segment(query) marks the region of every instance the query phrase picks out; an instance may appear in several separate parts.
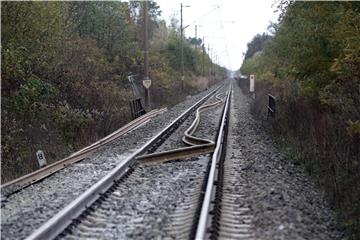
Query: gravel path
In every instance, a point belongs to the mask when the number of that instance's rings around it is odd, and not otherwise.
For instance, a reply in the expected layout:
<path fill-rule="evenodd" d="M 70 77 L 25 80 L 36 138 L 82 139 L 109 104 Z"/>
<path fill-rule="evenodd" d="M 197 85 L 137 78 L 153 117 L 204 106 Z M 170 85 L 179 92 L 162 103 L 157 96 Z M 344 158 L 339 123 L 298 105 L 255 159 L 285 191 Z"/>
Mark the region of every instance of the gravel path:
<path fill-rule="evenodd" d="M 253 233 L 256 239 L 315 239 L 319 240 L 326 239 L 342 239 L 342 234 L 336 230 L 335 226 L 334 213 L 329 207 L 322 197 L 321 193 L 301 169 L 301 167 L 296 166 L 275 148 L 269 136 L 263 131 L 260 123 L 253 119 L 249 111 L 249 98 L 243 95 L 235 82 L 234 84 L 232 110 L 237 123 L 233 127 L 231 136 L 232 140 L 232 146 L 230 152 L 227 152 L 227 158 L 236 158 L 243 169 L 238 176 L 239 183 L 243 184 L 243 192 L 244 196 L 239 204 L 239 207 L 243 206 L 249 208 L 252 219 Z"/>
<path fill-rule="evenodd" d="M 48 219 L 54 215 L 61 209 L 77 197 L 130 155 L 137 149 L 167 125 L 185 110 L 216 87 L 215 86 L 208 90 L 190 98 L 174 107 L 163 114 L 154 118 L 149 122 L 121 138 L 100 149 L 92 156 L 78 163 L 74 164 L 47 178 L 1 201 L 1 235 L 2 239 L 23 239 Z"/>
<path fill-rule="evenodd" d="M 172 221 L 178 220 L 172 216 L 189 194 L 194 192 L 199 193 L 203 182 L 210 157 L 209 155 L 205 155 L 184 160 L 180 160 L 154 165 L 144 165 L 140 164 L 130 176 L 120 182 L 118 186 L 108 193 L 106 200 L 95 204 L 92 210 L 80 218 L 80 222 L 70 226 L 60 238 L 63 239 L 86 239 L 90 238 L 101 239 L 147 239 L 176 238 L 180 235 L 171 235 L 174 234 Z M 196 136 L 214 139 L 216 135 L 217 130 L 223 105 L 220 105 L 201 114 L 201 120 Z M 159 151 L 166 149 L 178 147 L 179 140 L 183 136 L 183 132 L 190 124 L 192 120 L 187 120 L 175 133 L 160 146 Z M 188 229 L 184 230 L 186 236 L 191 227 L 191 224 Z M 213 103 L 213 99 L 208 101 Z"/>

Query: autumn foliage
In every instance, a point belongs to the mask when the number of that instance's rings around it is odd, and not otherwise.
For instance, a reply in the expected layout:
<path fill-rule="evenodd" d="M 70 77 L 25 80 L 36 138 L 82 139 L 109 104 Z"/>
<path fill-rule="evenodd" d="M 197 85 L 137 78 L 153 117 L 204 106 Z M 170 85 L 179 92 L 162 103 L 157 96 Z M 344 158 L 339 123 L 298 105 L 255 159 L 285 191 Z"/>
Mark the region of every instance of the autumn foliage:
<path fill-rule="evenodd" d="M 35 153 L 39 149 L 43 150 L 47 159 L 50 163 L 108 134 L 131 120 L 129 102 L 134 97 L 127 75 L 134 75 L 141 94 L 143 93 L 141 84 L 143 67 L 143 26 L 141 2 L 122 3 L 118 2 L 58 2 L 52 1 L 46 2 L 1 2 L 1 35 L 2 39 L 1 58 L 1 92 L 2 96 L 1 107 L 1 180 L 4 182 L 38 169 Z M 178 91 L 180 85 L 179 30 L 175 20 L 173 24 L 167 25 L 165 21 L 159 19 L 161 11 L 156 2 L 149 2 L 150 66 L 150 77 L 153 81 L 152 90 L 153 94 L 152 103 L 153 107 L 170 106 L 182 100 L 188 95 L 198 91 L 193 84 L 193 79 L 201 74 L 202 58 L 201 47 L 196 51 L 189 41 L 184 40 L 185 66 L 184 92 Z M 207 73 L 210 59 L 205 53 L 205 65 Z"/>
<path fill-rule="evenodd" d="M 255 74 L 256 78 L 256 99 L 252 106 L 253 113 L 260 118 L 278 134 L 280 140 L 295 163 L 302 164 L 308 173 L 313 176 L 322 187 L 327 198 L 337 211 L 342 226 L 346 229 L 350 239 L 359 239 L 360 235 L 360 87 L 360 6 L 359 2 L 290 2 L 282 1 L 279 5 L 280 16 L 279 23 L 272 25 L 272 33 L 261 42 L 261 47 L 257 53 L 248 54 L 240 70 L 244 75 Z M 278 114 L 275 121 L 269 122 L 266 118 L 267 93 L 276 96 L 278 107 Z M 249 45 L 255 44 L 259 38 L 259 34 Z M 246 87 L 245 80 L 239 83 Z"/>

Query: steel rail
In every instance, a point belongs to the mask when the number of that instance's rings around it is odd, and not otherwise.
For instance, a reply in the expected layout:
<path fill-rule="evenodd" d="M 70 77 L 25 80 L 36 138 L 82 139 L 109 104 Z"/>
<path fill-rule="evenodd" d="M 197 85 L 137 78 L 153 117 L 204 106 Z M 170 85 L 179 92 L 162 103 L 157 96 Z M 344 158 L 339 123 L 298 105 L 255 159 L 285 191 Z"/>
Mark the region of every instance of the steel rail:
<path fill-rule="evenodd" d="M 67 157 L 55 162 L 35 171 L 1 185 L 1 193 L 3 196 L 7 196 L 49 176 L 70 165 L 84 159 L 89 156 L 102 146 L 103 146 L 131 131 L 150 120 L 153 117 L 166 111 L 166 108 L 161 108 L 163 109 L 153 110 L 146 114 L 130 122 L 114 132 L 98 141 L 74 153 Z"/>
<path fill-rule="evenodd" d="M 193 136 L 193 135 L 197 129 L 201 119 L 200 117 L 200 113 L 217 106 L 223 102 L 223 101 L 224 100 L 219 97 L 224 93 L 221 93 L 217 95 L 216 96 L 217 101 L 216 102 L 205 105 L 202 106 L 197 109 L 195 118 L 193 122 L 189 128 L 184 132 L 184 136 L 182 139 L 184 143 L 188 145 L 193 146 L 204 144 L 211 144 L 215 145 L 215 142 L 211 140 L 207 139 L 200 138 Z"/>
<path fill-rule="evenodd" d="M 196 111 L 195 118 L 191 125 L 189 127 L 184 133 L 182 140 L 185 144 L 189 145 L 189 147 L 184 147 L 176 149 L 155 153 L 148 154 L 136 157 L 136 159 L 144 163 L 148 164 L 152 164 L 161 162 L 165 162 L 184 158 L 196 156 L 202 154 L 206 154 L 214 152 L 215 147 L 215 142 L 209 139 L 206 139 L 193 136 L 200 122 L 201 118 L 201 113 L 207 110 L 217 106 L 224 101 L 219 97 L 224 93 L 221 93 L 215 96 L 217 100 L 216 102 L 200 106 Z"/>
<path fill-rule="evenodd" d="M 171 150 L 158 153 L 149 154 L 137 157 L 136 159 L 141 161 L 143 163 L 148 165 L 149 164 L 153 164 L 175 160 L 185 158 L 211 153 L 214 151 L 214 144 L 203 144 L 201 145 L 193 146 L 189 147 L 185 147 Z"/>
<path fill-rule="evenodd" d="M 98 147 L 98 146 L 102 146 L 118 138 L 118 137 L 123 135 L 139 127 L 147 122 L 153 117 L 166 111 L 167 111 L 167 108 L 162 108 L 157 110 L 153 110 L 135 119 L 128 124 L 118 130 L 114 132 L 102 139 L 94 143 L 89 146 L 84 148 L 73 154 L 70 156 L 76 155 L 80 153 L 88 151 L 90 149 Z"/>
<path fill-rule="evenodd" d="M 203 200 L 199 219 L 196 231 L 195 240 L 202 240 L 206 238 L 207 230 L 209 225 L 210 219 L 210 214 L 211 206 L 214 195 L 216 175 L 217 165 L 222 153 L 223 144 L 225 136 L 225 128 L 227 124 L 230 105 L 232 86 L 230 86 L 229 94 L 227 96 L 221 122 L 220 129 L 218 135 L 216 146 L 211 160 L 211 165 L 207 181 L 206 189 Z"/>
<path fill-rule="evenodd" d="M 131 165 L 136 161 L 135 157 L 147 151 L 155 143 L 165 136 L 168 137 L 167 132 L 174 130 L 180 121 L 186 118 L 191 112 L 223 86 L 220 86 L 205 96 L 185 111 L 165 128 L 156 135 L 130 156 L 123 162 L 118 165 L 105 176 L 73 201 L 31 234 L 31 235 L 26 238 L 27 240 L 34 239 L 54 239 L 59 234 L 76 218 L 112 186 L 116 180 L 120 179 L 127 171 L 131 169 Z"/>

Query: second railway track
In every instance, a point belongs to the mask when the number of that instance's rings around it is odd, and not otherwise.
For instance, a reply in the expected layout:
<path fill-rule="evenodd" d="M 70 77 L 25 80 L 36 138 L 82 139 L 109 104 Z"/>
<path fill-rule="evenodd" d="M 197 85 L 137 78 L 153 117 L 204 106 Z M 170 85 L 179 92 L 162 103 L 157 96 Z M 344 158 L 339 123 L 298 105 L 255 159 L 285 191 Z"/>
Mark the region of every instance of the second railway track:
<path fill-rule="evenodd" d="M 237 203 L 242 200 L 241 187 L 238 183 L 236 178 L 241 168 L 237 162 L 226 158 L 227 142 L 227 135 L 229 127 L 231 96 L 232 89 L 229 85 L 213 91 L 200 100 L 139 149 L 73 201 L 35 230 L 27 239 L 135 239 L 162 238 L 185 239 L 253 239 L 250 226 L 251 218 L 246 207 L 239 207 Z M 214 95 L 217 90 L 222 93 Z"/>
<path fill-rule="evenodd" d="M 167 233 L 160 230 L 167 224 L 166 217 L 177 204 L 182 190 L 190 182 L 190 187 L 197 182 L 200 184 L 204 178 L 201 174 L 191 173 L 192 168 L 197 165 L 197 173 L 202 172 L 206 175 L 206 167 L 209 163 L 209 157 L 200 156 L 181 161 L 172 162 L 168 164 L 152 165 L 138 165 L 137 161 L 125 162 L 97 183 L 32 234 L 28 239 L 40 239 L 57 237 L 68 239 L 90 238 L 92 236 L 97 239 L 122 238 L 139 238 L 153 234 L 165 237 Z M 170 132 L 183 132 L 177 120 L 175 121 L 129 158 L 133 159 L 142 154 L 152 152 L 170 137 L 175 136 Z M 213 139 L 216 135 L 218 123 L 221 118 L 222 108 L 215 108 L 216 113 L 207 117 L 212 120 L 201 127 L 208 132 Z M 210 136 L 198 136 L 192 138 L 199 139 Z M 161 224 L 161 226 L 153 226 L 149 223 Z M 199 101 L 196 108 L 200 106 L 204 101 Z M 186 112 L 176 120 L 184 118 Z M 153 147 L 151 143 L 156 143 L 157 147 Z M 163 138 L 160 136 L 168 136 Z"/>
<path fill-rule="evenodd" d="M 166 111 L 166 108 L 161 108 L 163 109 L 153 110 L 144 115 L 143 115 L 127 124 L 109 135 L 103 138 L 87 147 L 83 148 L 67 157 L 37 170 L 33 172 L 18 178 L 1 185 L 1 192 L 2 196 L 8 196 L 14 193 L 51 175 L 74 163 L 78 162 L 88 157 L 101 147 L 113 141 L 127 133 L 139 127 L 147 122 L 153 117 Z"/>
<path fill-rule="evenodd" d="M 72 196 L 76 196 L 77 192 L 81 190 L 80 186 L 84 185 L 96 187 L 97 183 L 94 186 L 94 181 L 81 183 L 89 179 L 88 175 L 82 179 L 81 179 L 76 176 L 72 177 L 73 179 L 72 183 L 74 187 L 70 185 L 63 185 L 59 188 L 57 187 L 58 183 L 54 182 L 54 187 L 51 187 L 52 182 L 66 173 L 70 177 L 75 173 L 74 170 L 79 173 L 84 169 L 91 167 L 89 170 L 94 166 L 88 164 L 89 160 L 87 160 L 80 164 L 76 164 L 68 169 L 70 170 L 65 169 L 46 180 L 33 185 L 23 191 L 21 191 L 13 196 L 9 197 L 6 201 L 2 203 L 2 236 L 8 239 L 21 239 L 28 235 L 24 235 L 30 230 L 32 226 L 36 227 L 42 222 L 50 222 L 47 220 L 52 212 L 57 211 L 58 207 L 56 206 L 66 206 L 60 201 L 64 202 L 62 192 L 64 188 L 74 189 L 70 192 L 66 190 L 71 195 L 66 195 L 68 200 Z M 194 109 L 207 99 L 205 96 L 204 98 L 193 105 Z M 191 116 L 191 111 L 188 111 L 180 117 L 186 120 L 185 114 Z M 12 201 L 17 199 L 19 199 L 22 203 L 18 204 Z M 128 159 L 140 153 L 139 152 L 129 155 Z M 37 199 L 42 201 L 36 203 L 31 199 Z M 27 215 L 32 216 L 32 219 L 27 220 Z M 148 144 L 147 150 L 153 151 Z M 174 131 L 179 126 L 179 122 L 177 127 L 172 126 Z M 111 165 L 104 165 L 109 169 Z M 139 149 L 140 152 L 144 151 L 146 149 Z M 162 136 L 165 140 L 168 136 Z M 15 215 L 22 216 L 20 219 Z M 28 206 L 33 206 L 30 208 L 25 208 Z M 43 195 L 40 191 L 47 194 Z M 97 157 L 96 153 L 93 159 Z M 35 193 L 35 195 L 31 195 L 31 193 Z M 25 201 L 21 200 L 22 197 Z M 126 162 L 123 159 L 122 162 Z M 29 198 L 26 197 L 28 194 Z M 48 204 L 50 208 L 47 207 Z M 109 147 L 104 148 L 108 149 Z"/>
<path fill-rule="evenodd" d="M 69 239 L 77 239 L 93 237 L 99 239 L 119 238 L 123 239 L 132 238 L 136 239 L 149 238 L 163 238 L 171 236 L 175 238 L 184 237 L 190 237 L 196 217 L 196 210 L 182 216 L 178 210 L 187 204 L 188 196 L 192 199 L 194 204 L 198 206 L 202 199 L 201 190 L 210 165 L 210 155 L 205 155 L 184 159 L 180 157 L 180 161 L 158 164 L 141 164 L 125 177 L 121 179 L 108 191 L 97 202 L 75 221 L 61 234 L 60 238 Z M 192 137 L 202 143 L 212 142 L 216 139 L 217 131 L 222 114 L 222 107 L 217 107 L 221 103 L 217 100 L 208 104 L 204 108 L 216 108 L 204 113 L 198 126 L 198 132 Z M 179 146 L 177 139 L 181 138 L 183 131 L 188 127 L 185 123 L 171 136 L 169 141 L 158 149 L 162 153 L 170 153 L 166 149 Z M 197 121 L 197 117 L 186 132 L 194 134 L 191 130 Z M 181 230 L 171 224 L 179 222 L 179 219 L 186 222 L 180 222 Z M 203 138 L 203 142 L 198 140 Z M 179 150 L 187 149 L 183 147 Z"/>
<path fill-rule="evenodd" d="M 307 184 L 303 190 L 304 177 L 292 166 L 278 158 L 277 152 L 267 148 L 257 131 L 256 124 L 251 121 L 246 100 L 236 86 L 233 97 L 230 90 L 226 96 L 209 98 L 205 97 L 194 106 L 198 111 L 187 111 L 176 120 L 181 119 L 182 123 L 175 121 L 165 129 L 161 128 L 166 124 L 161 123 L 156 127 L 156 119 L 123 138 L 128 139 L 138 133 L 137 140 L 128 142 L 118 139 L 90 158 L 61 170 L 45 179 L 5 198 L 1 205 L 1 231 L 3 239 L 116 239 L 241 239 L 248 240 L 263 238 L 272 239 L 276 236 L 295 239 L 301 238 L 332 239 L 328 236 L 342 236 L 337 232 L 332 230 L 332 225 L 317 193 Z M 159 134 L 147 141 L 146 128 L 154 127 L 150 136 L 162 129 Z M 311 199 L 298 197 L 300 193 L 311 194 Z M 295 214 L 306 220 L 301 222 L 292 218 Z M 135 151 L 124 151 L 132 145 L 136 145 Z M 277 188 L 273 187 L 277 182 L 281 187 Z M 313 225 L 312 219 L 319 220 Z M 225 93 L 226 87 L 219 91 Z M 329 233 L 322 231 L 328 229 Z"/>

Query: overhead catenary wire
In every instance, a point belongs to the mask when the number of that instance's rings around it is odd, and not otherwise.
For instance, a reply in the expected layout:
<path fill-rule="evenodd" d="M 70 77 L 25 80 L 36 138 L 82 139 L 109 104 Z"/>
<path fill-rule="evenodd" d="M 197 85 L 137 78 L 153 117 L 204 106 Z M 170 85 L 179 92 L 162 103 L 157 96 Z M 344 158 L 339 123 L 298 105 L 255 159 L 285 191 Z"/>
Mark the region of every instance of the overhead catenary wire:
<path fill-rule="evenodd" d="M 217 7 L 209 12 L 211 12 L 216 9 L 217 11 L 217 21 L 202 21 L 200 22 L 206 24 L 204 23 L 208 22 L 212 24 L 217 23 L 212 30 L 210 34 L 207 34 L 207 38 L 210 40 L 211 39 L 223 39 L 223 41 L 221 41 L 221 45 L 216 41 L 212 41 L 208 42 L 213 49 L 217 49 L 216 53 L 217 52 L 218 52 L 222 53 L 217 55 L 216 64 L 220 66 L 222 66 L 229 69 L 232 69 L 232 65 L 228 48 L 228 42 L 226 36 L 226 31 L 222 17 L 221 8 L 221 1 L 216 3 Z M 215 61 L 209 51 L 211 62 L 212 61 Z M 234 23 L 237 21 L 225 21 L 228 22 Z"/>
<path fill-rule="evenodd" d="M 222 30 L 223 34 L 222 35 L 224 39 L 224 43 L 227 59 L 229 64 L 229 68 L 232 69 L 232 66 L 229 53 L 228 48 L 225 29 L 222 19 L 222 17 L 220 7 L 218 9 L 219 18 L 220 22 L 220 26 Z"/>
<path fill-rule="evenodd" d="M 188 27 L 198 21 L 202 18 L 206 16 L 214 11 L 220 7 L 218 6 L 215 7 L 206 13 L 200 16 L 200 17 L 188 24 L 184 27 L 182 28 L 184 29 Z"/>

